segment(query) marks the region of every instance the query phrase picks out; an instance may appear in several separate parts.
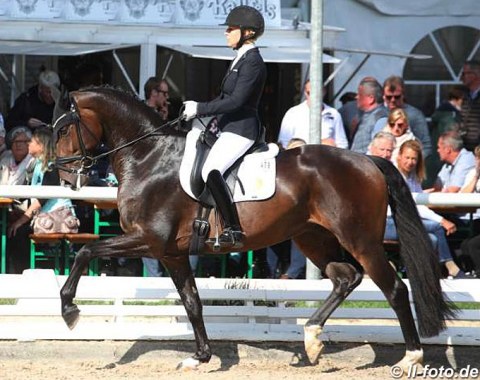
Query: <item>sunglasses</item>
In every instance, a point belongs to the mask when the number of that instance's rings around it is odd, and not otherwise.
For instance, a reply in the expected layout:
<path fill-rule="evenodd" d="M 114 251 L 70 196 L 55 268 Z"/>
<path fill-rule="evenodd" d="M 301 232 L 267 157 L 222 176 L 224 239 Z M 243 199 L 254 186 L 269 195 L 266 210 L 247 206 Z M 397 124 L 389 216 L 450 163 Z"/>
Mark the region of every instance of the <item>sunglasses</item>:
<path fill-rule="evenodd" d="M 165 91 L 158 88 L 154 89 L 159 93 L 161 93 L 165 96 L 168 96 L 169 92 L 170 91 Z"/>
<path fill-rule="evenodd" d="M 393 99 L 398 100 L 404 95 L 385 95 L 385 99 L 388 101 L 389 101 Z"/>
<path fill-rule="evenodd" d="M 226 29 L 226 33 L 229 33 L 235 30 L 241 29 L 238 27 L 234 26 L 230 26 Z"/>

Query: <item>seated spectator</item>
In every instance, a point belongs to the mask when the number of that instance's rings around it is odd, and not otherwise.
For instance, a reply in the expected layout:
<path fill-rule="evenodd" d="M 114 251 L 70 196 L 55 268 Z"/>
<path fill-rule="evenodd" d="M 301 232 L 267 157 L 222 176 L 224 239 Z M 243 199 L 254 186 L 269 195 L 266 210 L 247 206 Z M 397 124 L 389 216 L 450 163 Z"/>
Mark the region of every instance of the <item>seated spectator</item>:
<path fill-rule="evenodd" d="M 32 199 L 30 205 L 22 215 L 8 227 L 8 235 L 10 248 L 17 248 L 9 250 L 11 263 L 14 269 L 14 273 L 20 273 L 25 269 L 30 268 L 29 253 L 30 253 L 28 235 L 31 231 L 30 224 L 31 220 L 38 214 L 49 212 L 61 208 L 71 208 L 73 213 L 73 207 L 70 199 L 50 199 L 46 200 Z M 29 154 L 35 157 L 35 164 L 33 172 L 31 186 L 48 185 L 59 185 L 58 171 L 48 171 L 48 164 L 54 160 L 55 156 L 52 135 L 52 131 L 48 128 L 36 128 L 31 139 L 28 146 Z M 25 240 L 27 243 L 26 247 L 22 244 Z"/>
<path fill-rule="evenodd" d="M 22 126 L 12 129 L 7 136 L 7 142 L 10 147 L 10 150 L 5 151 L 0 158 L 0 184 L 5 185 L 23 185 L 27 183 L 27 170 L 33 170 L 33 157 L 29 154 L 28 147 L 31 137 L 31 131 L 26 127 L 20 127 Z"/>
<path fill-rule="evenodd" d="M 477 210 L 474 216 L 474 221 L 476 236 L 464 240 L 461 244 L 461 250 L 458 258 L 463 264 L 465 270 L 470 271 L 477 277 L 480 276 L 480 234 L 478 234 L 479 230 L 480 215 Z M 465 183 L 459 192 L 464 193 L 480 193 L 480 145 L 474 149 L 475 161 L 475 167 L 467 174 Z"/>
<path fill-rule="evenodd" d="M 374 137 L 372 141 L 369 146 L 368 151 L 370 155 L 381 157 L 390 161 L 392 160 L 392 155 L 396 145 L 396 141 L 395 136 L 390 133 L 391 132 L 379 131 Z"/>
<path fill-rule="evenodd" d="M 452 278 L 466 278 L 467 276 L 456 264 L 453 259 L 445 236 L 457 231 L 455 224 L 432 211 L 428 207 L 419 205 L 417 208 L 425 228 L 428 233 L 434 247 L 438 253 L 439 257 L 439 261 L 443 264 Z M 422 192 L 421 183 L 425 175 L 425 170 L 422 152 L 422 148 L 419 141 L 414 140 L 408 140 L 400 147 L 397 159 L 397 167 L 409 186 L 410 191 L 415 192 Z M 398 240 L 396 228 L 392 217 L 390 208 L 388 208 L 386 225 L 384 239 L 389 240 Z"/>
<path fill-rule="evenodd" d="M 401 145 L 406 141 L 411 140 L 415 140 L 415 136 L 413 134 L 409 129 L 408 118 L 404 110 L 397 108 L 390 111 L 388 116 L 387 123 L 383 130 L 392 134 L 395 138 L 396 142 L 394 151 L 392 152 L 392 156 L 391 160 L 395 163 L 397 160 L 398 151 Z"/>
<path fill-rule="evenodd" d="M 475 159 L 473 153 L 463 148 L 463 141 L 459 133 L 455 131 L 448 131 L 439 136 L 437 151 L 440 158 L 444 163 L 437 177 L 433 188 L 426 191 L 430 192 L 434 191 L 449 192 L 459 192 L 465 182 L 466 177 L 468 172 L 475 167 Z"/>
<path fill-rule="evenodd" d="M 55 105 L 55 99 L 60 96 L 60 79 L 57 73 L 49 70 L 45 70 L 40 73 L 38 80 L 38 84 L 32 87 L 18 97 L 8 115 L 6 122 L 7 132 L 17 126 L 26 126 L 32 130 L 39 127 L 52 123 L 53 114 Z"/>
<path fill-rule="evenodd" d="M 446 219 L 442 216 L 434 212 L 427 207 L 419 204 L 417 208 L 422 219 L 422 222 L 428 233 L 434 237 L 432 241 L 438 252 L 440 261 L 446 267 L 448 274 L 454 278 L 466 278 L 465 274 L 457 265 L 453 259 L 446 237 L 456 232 L 457 229 L 454 223 Z M 397 166 L 400 172 L 404 177 L 409 187 L 412 192 L 422 192 L 421 183 L 425 177 L 425 168 L 420 141 L 409 140 L 401 145 L 397 161 Z"/>

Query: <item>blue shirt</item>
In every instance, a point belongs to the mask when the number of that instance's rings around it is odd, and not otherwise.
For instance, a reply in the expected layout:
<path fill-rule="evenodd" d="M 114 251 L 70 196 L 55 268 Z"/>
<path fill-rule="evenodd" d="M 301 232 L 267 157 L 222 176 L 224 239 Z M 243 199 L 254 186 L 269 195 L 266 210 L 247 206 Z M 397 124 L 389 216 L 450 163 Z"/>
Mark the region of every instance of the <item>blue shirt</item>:
<path fill-rule="evenodd" d="M 48 199 L 42 206 L 40 213 L 48 212 L 57 209 L 61 207 L 67 207 L 74 208 L 70 199 Z M 36 159 L 34 168 L 32 176 L 31 185 L 34 186 L 41 186 L 43 181 L 44 173 L 41 160 Z"/>
<path fill-rule="evenodd" d="M 439 181 L 443 190 L 444 189 L 453 186 L 461 188 L 464 184 L 467 173 L 473 168 L 475 167 L 475 159 L 473 153 L 464 149 L 463 147 L 455 161 L 451 164 L 445 163 L 442 167 L 440 171 L 437 176 L 437 181 Z"/>

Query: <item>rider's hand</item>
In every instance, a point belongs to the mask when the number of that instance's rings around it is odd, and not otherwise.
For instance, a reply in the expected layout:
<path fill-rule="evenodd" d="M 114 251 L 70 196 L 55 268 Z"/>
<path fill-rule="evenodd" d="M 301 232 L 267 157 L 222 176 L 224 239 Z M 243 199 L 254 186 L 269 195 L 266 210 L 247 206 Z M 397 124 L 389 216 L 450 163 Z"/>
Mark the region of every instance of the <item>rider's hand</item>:
<path fill-rule="evenodd" d="M 186 101 L 182 104 L 184 104 L 185 108 L 182 115 L 185 120 L 188 121 L 194 118 L 197 114 L 197 102 L 193 101 Z"/>

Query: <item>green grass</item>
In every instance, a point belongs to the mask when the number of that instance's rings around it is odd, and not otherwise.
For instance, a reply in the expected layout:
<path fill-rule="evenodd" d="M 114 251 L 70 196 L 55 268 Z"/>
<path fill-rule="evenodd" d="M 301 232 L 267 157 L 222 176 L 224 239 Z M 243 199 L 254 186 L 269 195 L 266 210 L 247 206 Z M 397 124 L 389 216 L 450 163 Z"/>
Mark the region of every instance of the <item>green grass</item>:
<path fill-rule="evenodd" d="M 390 307 L 386 301 L 349 301 L 347 300 L 342 303 L 340 307 L 347 308 L 388 308 Z M 150 306 L 181 305 L 180 301 L 176 300 L 124 300 L 122 305 L 145 305 Z M 298 301 L 294 302 L 289 302 L 287 307 L 307 308 L 305 307 L 318 308 L 323 304 L 323 301 Z M 111 300 L 101 301 L 103 300 L 76 300 L 75 302 L 79 305 L 113 305 L 115 301 Z M 480 303 L 476 302 L 456 302 L 455 304 L 459 309 L 470 310 L 480 310 Z M 0 299 L 0 305 L 13 305 L 16 303 L 16 299 Z M 274 306 L 275 302 L 265 302 L 259 301 L 254 304 L 260 306 Z M 228 303 L 223 302 L 222 305 L 227 305 Z"/>

